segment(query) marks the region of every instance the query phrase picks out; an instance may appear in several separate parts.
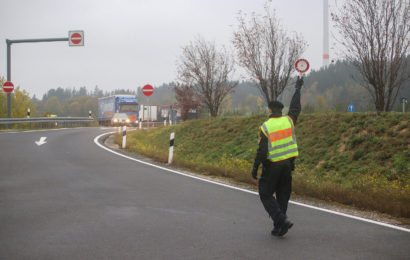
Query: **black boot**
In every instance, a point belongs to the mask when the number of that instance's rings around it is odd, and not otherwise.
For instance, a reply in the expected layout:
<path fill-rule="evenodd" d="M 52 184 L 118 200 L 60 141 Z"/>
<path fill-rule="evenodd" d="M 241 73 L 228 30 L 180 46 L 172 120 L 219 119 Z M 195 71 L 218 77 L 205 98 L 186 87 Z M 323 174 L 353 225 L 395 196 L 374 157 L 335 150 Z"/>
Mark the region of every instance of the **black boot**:
<path fill-rule="evenodd" d="M 280 223 L 279 229 L 278 236 L 284 236 L 293 225 L 293 223 L 287 219 L 286 219 L 281 222 L 283 223 Z"/>
<path fill-rule="evenodd" d="M 274 227 L 272 231 L 271 230 L 271 235 L 275 236 L 279 236 L 280 228 L 278 225 L 274 225 Z"/>

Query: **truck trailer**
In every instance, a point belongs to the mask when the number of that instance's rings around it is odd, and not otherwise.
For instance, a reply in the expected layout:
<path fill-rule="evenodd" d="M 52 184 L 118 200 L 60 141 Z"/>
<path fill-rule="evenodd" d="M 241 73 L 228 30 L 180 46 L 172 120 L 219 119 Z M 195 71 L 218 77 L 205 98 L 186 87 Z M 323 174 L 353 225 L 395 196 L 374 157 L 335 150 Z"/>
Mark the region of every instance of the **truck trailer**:
<path fill-rule="evenodd" d="M 104 97 L 98 99 L 98 120 L 101 125 L 134 125 L 138 123 L 139 117 L 139 105 L 137 99 L 135 95 L 114 95 L 112 96 Z"/>
<path fill-rule="evenodd" d="M 140 105 L 140 121 L 158 121 L 158 106 L 154 105 L 150 106 L 144 105 Z"/>

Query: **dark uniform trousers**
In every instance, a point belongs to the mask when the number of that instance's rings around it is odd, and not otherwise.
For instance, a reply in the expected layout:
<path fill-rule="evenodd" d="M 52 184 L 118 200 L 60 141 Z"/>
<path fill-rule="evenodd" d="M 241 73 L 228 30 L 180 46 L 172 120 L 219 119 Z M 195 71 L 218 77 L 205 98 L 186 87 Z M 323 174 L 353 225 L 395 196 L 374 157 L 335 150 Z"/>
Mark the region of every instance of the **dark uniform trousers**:
<path fill-rule="evenodd" d="M 275 225 L 278 225 L 278 223 L 286 218 L 286 213 L 289 199 L 291 194 L 292 184 L 292 177 L 291 173 L 292 169 L 291 164 L 288 160 L 282 162 L 276 163 L 268 163 L 264 164 L 262 170 L 262 174 L 259 180 L 259 192 L 260 198 L 265 209 L 273 220 Z M 275 193 L 275 197 L 272 195 Z"/>

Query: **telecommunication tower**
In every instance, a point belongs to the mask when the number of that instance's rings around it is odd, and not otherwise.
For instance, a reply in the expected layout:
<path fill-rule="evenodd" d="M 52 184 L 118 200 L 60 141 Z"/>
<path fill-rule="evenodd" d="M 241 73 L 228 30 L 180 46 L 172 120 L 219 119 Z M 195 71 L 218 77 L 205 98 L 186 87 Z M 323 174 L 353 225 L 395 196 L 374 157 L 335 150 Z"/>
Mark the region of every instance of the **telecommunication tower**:
<path fill-rule="evenodd" d="M 328 0 L 323 0 L 323 66 L 328 66 L 329 64 L 329 21 L 328 16 L 329 18 L 328 11 Z"/>

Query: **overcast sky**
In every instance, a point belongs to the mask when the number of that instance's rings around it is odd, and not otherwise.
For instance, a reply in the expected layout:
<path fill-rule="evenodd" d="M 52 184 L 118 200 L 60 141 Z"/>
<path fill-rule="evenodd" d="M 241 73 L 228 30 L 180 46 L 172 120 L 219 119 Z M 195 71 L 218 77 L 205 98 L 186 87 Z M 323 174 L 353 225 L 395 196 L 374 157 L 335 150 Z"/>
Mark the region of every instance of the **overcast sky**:
<path fill-rule="evenodd" d="M 85 30 L 85 47 L 69 47 L 67 42 L 12 44 L 11 77 L 13 84 L 41 98 L 49 88 L 86 86 L 90 90 L 97 86 L 104 90 L 112 90 L 116 88 L 135 89 L 148 83 L 156 86 L 176 80 L 176 62 L 181 53 L 181 48 L 200 35 L 206 39 L 233 49 L 232 42 L 232 26 L 237 25 L 237 11 L 263 13 L 264 0 L 79 0 L 0 0 L 0 76 L 6 76 L 6 39 L 51 38 L 68 37 L 68 30 Z M 288 30 L 301 33 L 309 45 L 304 55 L 310 62 L 312 68 L 317 69 L 322 66 L 322 0 L 272 0 L 272 5 L 281 21 Z M 237 79 L 244 79 L 242 73 L 238 73 Z"/>

